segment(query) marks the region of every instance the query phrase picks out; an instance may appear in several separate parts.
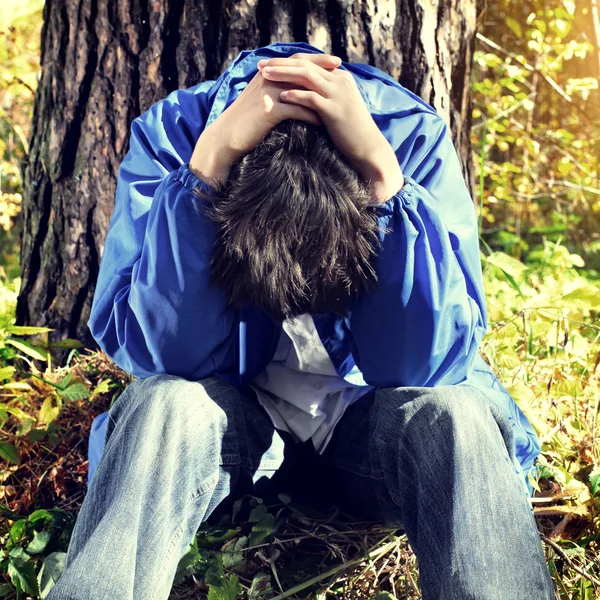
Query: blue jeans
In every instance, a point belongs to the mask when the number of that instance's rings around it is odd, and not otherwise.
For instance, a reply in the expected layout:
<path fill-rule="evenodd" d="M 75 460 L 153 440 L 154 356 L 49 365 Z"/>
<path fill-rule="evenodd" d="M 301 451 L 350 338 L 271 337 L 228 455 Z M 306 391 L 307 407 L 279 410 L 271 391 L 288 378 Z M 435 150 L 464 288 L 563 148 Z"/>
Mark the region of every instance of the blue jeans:
<path fill-rule="evenodd" d="M 178 563 L 202 522 L 220 506 L 250 491 L 263 498 L 284 491 L 294 500 L 323 509 L 334 504 L 354 516 L 404 528 L 418 561 L 423 599 L 553 600 L 553 589 L 531 507 L 513 467 L 511 429 L 481 391 L 471 386 L 376 388 L 349 407 L 341 419 L 323 456 L 316 454 L 310 442 L 295 445 L 287 434 L 277 430 L 251 390 L 246 395 L 217 375 L 193 383 L 167 374 L 133 381 L 110 409 L 104 451 L 79 513 L 71 539 L 62 576 L 46 598 L 50 600 L 162 600 L 168 597 Z"/>

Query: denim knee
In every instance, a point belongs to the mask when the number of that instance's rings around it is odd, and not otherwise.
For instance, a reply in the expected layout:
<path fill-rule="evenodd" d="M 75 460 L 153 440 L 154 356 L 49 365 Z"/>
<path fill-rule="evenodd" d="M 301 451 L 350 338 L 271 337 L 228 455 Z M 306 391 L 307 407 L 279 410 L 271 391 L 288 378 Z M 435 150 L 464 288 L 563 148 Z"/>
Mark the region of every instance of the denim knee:
<path fill-rule="evenodd" d="M 469 449 L 472 443 L 480 443 L 499 429 L 508 450 L 507 460 L 511 460 L 514 455 L 514 441 L 511 426 L 502 419 L 498 409 L 478 390 L 464 386 L 440 386 L 429 388 L 412 387 L 392 389 L 386 389 L 378 404 L 376 438 L 386 454 L 399 452 L 399 443 L 415 452 L 420 450 L 427 452 L 433 447 L 441 448 L 446 447 L 460 452 L 461 448 Z M 398 433 L 402 431 L 402 440 Z"/>
<path fill-rule="evenodd" d="M 110 409 L 107 433 L 107 442 L 120 421 L 128 422 L 128 427 L 135 427 L 147 442 L 147 447 L 165 452 L 167 447 L 176 455 L 194 455 L 207 466 L 213 463 L 215 471 L 221 466 L 232 466 L 241 464 L 241 448 L 245 442 L 245 429 L 242 423 L 243 413 L 240 409 L 240 396 L 235 388 L 218 376 L 212 376 L 202 380 L 191 381 L 173 375 L 161 374 L 133 381 Z"/>
<path fill-rule="evenodd" d="M 185 412 L 190 408 L 199 406 L 208 399 L 205 391 L 211 380 L 217 376 L 210 377 L 204 380 L 190 381 L 177 376 L 166 374 L 159 374 L 146 378 L 136 379 L 128 385 L 126 389 L 109 410 L 109 417 L 115 421 L 122 413 L 134 411 L 143 404 L 145 411 L 152 412 L 157 411 L 162 416 L 168 411 L 173 414 L 179 411 Z"/>

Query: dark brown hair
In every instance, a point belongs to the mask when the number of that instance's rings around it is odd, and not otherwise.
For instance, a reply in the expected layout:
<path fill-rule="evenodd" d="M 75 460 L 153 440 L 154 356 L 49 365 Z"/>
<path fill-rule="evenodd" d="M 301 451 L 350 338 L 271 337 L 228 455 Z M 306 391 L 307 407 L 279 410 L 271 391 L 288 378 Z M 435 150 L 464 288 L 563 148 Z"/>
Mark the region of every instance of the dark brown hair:
<path fill-rule="evenodd" d="M 333 144 L 325 127 L 290 118 L 273 127 L 256 148 L 233 165 L 227 181 L 217 191 L 199 195 L 211 201 L 204 204 L 207 215 L 219 225 L 211 262 L 211 285 L 222 285 L 233 308 L 251 306 L 261 309 L 277 322 L 306 313 L 335 313 L 347 318 L 349 297 L 376 286 L 377 278 L 372 262 L 380 246 L 377 217 L 372 202 L 369 186 Z"/>

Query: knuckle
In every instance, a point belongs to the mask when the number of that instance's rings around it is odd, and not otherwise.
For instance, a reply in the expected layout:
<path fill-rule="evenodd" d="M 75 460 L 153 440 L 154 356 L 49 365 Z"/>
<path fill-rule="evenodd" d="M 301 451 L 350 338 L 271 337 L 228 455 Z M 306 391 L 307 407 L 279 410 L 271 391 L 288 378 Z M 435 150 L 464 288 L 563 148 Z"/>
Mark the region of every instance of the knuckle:
<path fill-rule="evenodd" d="M 312 83 L 315 79 L 315 74 L 313 70 L 307 67 L 305 67 L 302 72 L 303 77 Z"/>
<path fill-rule="evenodd" d="M 316 92 L 311 92 L 308 97 L 309 102 L 312 106 L 317 107 L 323 106 L 322 105 L 322 96 Z"/>

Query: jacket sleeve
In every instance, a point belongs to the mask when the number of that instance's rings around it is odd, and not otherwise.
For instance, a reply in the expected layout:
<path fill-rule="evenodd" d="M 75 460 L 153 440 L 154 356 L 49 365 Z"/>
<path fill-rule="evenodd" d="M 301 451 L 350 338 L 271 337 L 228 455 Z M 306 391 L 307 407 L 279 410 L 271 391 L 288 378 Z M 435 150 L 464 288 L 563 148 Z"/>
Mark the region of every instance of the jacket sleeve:
<path fill-rule="evenodd" d="M 375 267 L 379 280 L 376 290 L 355 298 L 351 305 L 352 354 L 367 384 L 379 387 L 430 386 L 460 383 L 468 377 L 487 327 L 487 313 L 480 258 L 476 210 L 462 174 L 459 160 L 445 123 L 435 112 L 422 112 L 386 125 L 386 134 L 391 140 L 405 177 L 405 186 L 385 203 L 376 207 L 380 227 L 390 227 L 391 231 L 385 235 L 381 232 L 382 249 L 378 252 Z"/>
<path fill-rule="evenodd" d="M 195 380 L 209 376 L 217 370 L 231 346 L 237 314 L 228 306 L 223 291 L 209 285 L 209 270 L 212 246 L 217 233 L 215 224 L 206 218 L 200 208 L 202 201 L 193 192 L 195 187 L 212 188 L 193 174 L 187 165 L 210 110 L 209 95 L 213 81 L 206 81 L 193 88 L 175 91 L 132 122 L 129 151 L 119 168 L 114 209 L 105 241 L 88 327 L 98 344 L 115 363 L 126 371 L 143 378 L 156 374 L 171 374 Z"/>

